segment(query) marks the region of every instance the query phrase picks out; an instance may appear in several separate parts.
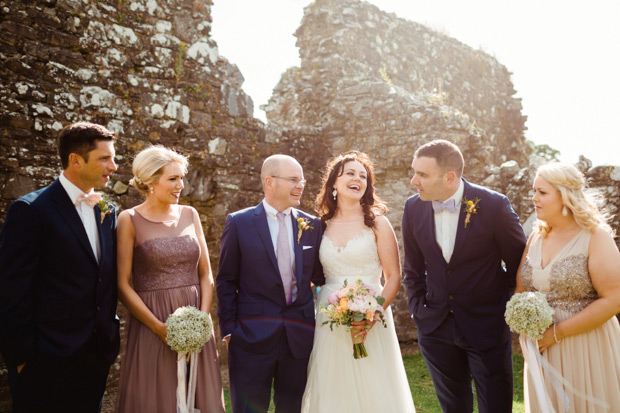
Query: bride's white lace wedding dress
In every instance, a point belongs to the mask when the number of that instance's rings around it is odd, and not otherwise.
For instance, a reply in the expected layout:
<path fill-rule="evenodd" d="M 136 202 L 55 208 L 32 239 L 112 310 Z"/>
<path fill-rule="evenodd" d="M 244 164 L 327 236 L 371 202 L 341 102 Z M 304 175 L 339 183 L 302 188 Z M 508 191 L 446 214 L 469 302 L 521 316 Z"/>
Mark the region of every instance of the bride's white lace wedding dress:
<path fill-rule="evenodd" d="M 405 372 L 390 307 L 385 312 L 386 328 L 378 321 L 369 332 L 365 344 L 368 357 L 354 360 L 351 336 L 345 326 L 334 327 L 332 332 L 328 325 L 321 325 L 327 318 L 317 311 L 317 317 L 313 348 L 308 369 L 308 379 L 302 403 L 302 412 L 416 412 Z M 319 253 L 327 283 L 319 289 L 318 302 L 326 305 L 330 293 L 341 288 L 345 279 L 351 284 L 358 277 L 378 292 L 382 291 L 380 280 L 382 271 L 379 260 L 374 232 L 363 225 L 328 223 L 328 227 L 323 237 Z"/>

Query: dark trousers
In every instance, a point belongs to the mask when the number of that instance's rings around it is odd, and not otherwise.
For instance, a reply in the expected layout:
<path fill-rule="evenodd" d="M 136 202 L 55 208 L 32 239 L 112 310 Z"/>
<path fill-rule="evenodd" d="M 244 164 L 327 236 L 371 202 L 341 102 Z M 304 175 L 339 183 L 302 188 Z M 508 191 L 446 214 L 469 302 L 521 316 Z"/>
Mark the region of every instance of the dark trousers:
<path fill-rule="evenodd" d="M 18 375 L 15 367 L 9 369 L 9 383 L 13 404 L 14 413 L 35 413 L 55 412 L 96 413 L 100 411 L 107 378 L 110 366 L 92 339 L 73 355 L 66 358 L 42 358 L 28 362 Z"/>
<path fill-rule="evenodd" d="M 513 394 L 513 380 L 511 346 L 510 340 L 496 347 L 483 351 L 477 350 L 470 346 L 457 325 L 454 317 L 451 313 L 436 330 L 429 334 L 424 335 L 419 332 L 419 346 L 428 368 L 443 412 L 448 413 L 471 413 L 473 409 L 473 392 L 471 384 L 472 378 L 475 383 L 479 413 L 508 413 L 512 412 Z"/>
<path fill-rule="evenodd" d="M 233 336 L 229 345 L 229 369 L 231 402 L 234 413 L 258 413 L 267 412 L 270 403 L 272 383 L 274 390 L 274 401 L 276 413 L 298 413 L 301 409 L 301 402 L 307 379 L 307 369 L 309 358 L 296 359 L 291 354 L 285 332 L 283 333 L 277 345 L 267 353 L 258 354 L 247 351 L 235 345 Z"/>

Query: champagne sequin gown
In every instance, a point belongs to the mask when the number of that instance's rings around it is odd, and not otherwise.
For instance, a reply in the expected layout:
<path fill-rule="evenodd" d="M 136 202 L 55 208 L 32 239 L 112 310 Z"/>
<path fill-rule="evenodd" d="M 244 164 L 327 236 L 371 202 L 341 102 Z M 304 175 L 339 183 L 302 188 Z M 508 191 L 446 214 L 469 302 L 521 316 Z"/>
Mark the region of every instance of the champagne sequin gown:
<path fill-rule="evenodd" d="M 620 327 L 616 317 L 612 317 L 601 326 L 582 334 L 567 337 L 552 346 L 541 355 L 547 361 L 578 391 L 609 404 L 608 410 L 568 391 L 569 402 L 568 411 L 577 413 L 598 412 L 620 412 Z M 591 234 L 588 230 L 581 230 L 553 259 L 546 267 L 542 268 L 542 239 L 538 234 L 534 236 L 521 272 L 522 281 L 527 291 L 538 291 L 545 294 L 548 302 L 555 311 L 555 322 L 558 323 L 576 314 L 597 299 L 598 295 L 592 284 L 588 269 L 588 250 Z M 542 412 L 526 367 L 524 378 L 524 391 L 526 412 Z M 549 380 L 545 375 L 545 386 L 556 412 L 565 412 L 565 407 Z"/>
<path fill-rule="evenodd" d="M 132 281 L 134 289 L 153 314 L 163 322 L 179 307 L 190 305 L 200 308 L 200 289 L 197 269 L 200 255 L 200 247 L 197 240 L 192 208 L 180 206 L 180 216 L 177 222 L 152 222 L 143 217 L 134 209 L 129 210 L 135 230 L 136 244 L 134 248 Z M 166 345 L 147 327 L 129 314 L 126 321 L 127 335 L 126 353 L 121 363 L 121 371 L 117 402 L 117 412 L 129 413 L 150 412 L 176 413 L 177 365 L 177 354 Z M 213 335 L 197 356 L 198 367 L 195 406 L 201 413 L 224 412 L 223 392 L 215 340 Z"/>

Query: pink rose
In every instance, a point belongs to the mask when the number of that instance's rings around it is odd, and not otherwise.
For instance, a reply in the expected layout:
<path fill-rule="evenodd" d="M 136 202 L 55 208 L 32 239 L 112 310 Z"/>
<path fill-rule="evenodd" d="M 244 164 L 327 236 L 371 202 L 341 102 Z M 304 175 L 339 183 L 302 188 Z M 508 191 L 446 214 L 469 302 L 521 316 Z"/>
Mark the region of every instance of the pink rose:
<path fill-rule="evenodd" d="M 370 295 L 374 297 L 375 295 L 376 297 L 376 294 L 373 288 L 370 286 L 366 284 L 365 284 L 362 286 L 366 289 L 368 289 Z"/>
<path fill-rule="evenodd" d="M 337 291 L 333 291 L 335 292 L 330 293 L 328 297 L 328 302 L 331 304 L 337 305 L 339 301 L 339 292 Z"/>

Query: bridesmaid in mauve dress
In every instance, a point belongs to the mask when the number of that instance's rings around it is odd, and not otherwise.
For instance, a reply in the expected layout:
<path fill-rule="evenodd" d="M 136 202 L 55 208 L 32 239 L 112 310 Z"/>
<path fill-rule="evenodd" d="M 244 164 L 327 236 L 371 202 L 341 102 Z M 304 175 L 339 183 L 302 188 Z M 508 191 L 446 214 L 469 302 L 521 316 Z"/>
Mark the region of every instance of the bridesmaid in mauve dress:
<path fill-rule="evenodd" d="M 209 263 L 207 247 L 198 214 L 192 207 L 178 205 L 188 161 L 182 156 L 159 145 L 146 149 L 137 155 L 133 165 L 134 178 L 131 183 L 147 197 L 145 203 L 120 213 L 118 224 L 118 273 L 119 297 L 130 313 L 127 320 L 127 342 L 125 355 L 122 361 L 116 412 L 160 412 L 173 413 L 177 411 L 177 355 L 166 343 L 166 319 L 179 307 L 192 305 L 208 314 L 212 303 L 213 279 Z M 198 369 L 196 383 L 195 408 L 201 413 L 224 412 L 224 400 L 215 338 L 211 337 L 197 356 Z"/>

